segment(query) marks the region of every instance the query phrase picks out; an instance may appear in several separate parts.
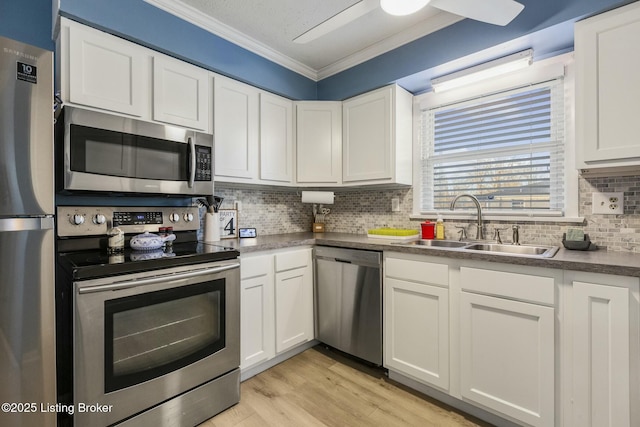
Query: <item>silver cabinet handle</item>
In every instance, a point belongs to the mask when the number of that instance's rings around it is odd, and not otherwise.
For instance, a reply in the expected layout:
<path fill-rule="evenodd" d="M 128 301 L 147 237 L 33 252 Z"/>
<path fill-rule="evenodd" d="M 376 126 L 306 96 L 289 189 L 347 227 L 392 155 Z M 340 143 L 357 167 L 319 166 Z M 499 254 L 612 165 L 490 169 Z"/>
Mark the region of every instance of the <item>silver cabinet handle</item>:
<path fill-rule="evenodd" d="M 150 277 L 150 278 L 119 281 L 109 284 L 80 288 L 78 289 L 78 293 L 81 294 L 119 290 L 126 289 L 165 282 L 171 282 L 210 274 L 214 274 L 240 267 L 240 263 L 236 262 L 216 267 L 203 269 L 182 273 L 168 274 Z"/>

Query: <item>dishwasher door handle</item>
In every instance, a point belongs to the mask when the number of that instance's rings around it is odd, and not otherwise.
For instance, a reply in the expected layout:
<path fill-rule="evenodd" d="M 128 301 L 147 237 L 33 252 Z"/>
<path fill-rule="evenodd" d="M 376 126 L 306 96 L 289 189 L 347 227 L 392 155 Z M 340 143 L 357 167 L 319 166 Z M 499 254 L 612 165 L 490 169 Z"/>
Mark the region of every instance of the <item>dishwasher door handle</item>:
<path fill-rule="evenodd" d="M 337 262 L 346 263 L 351 264 L 353 262 L 350 260 L 335 258 L 334 261 Z"/>

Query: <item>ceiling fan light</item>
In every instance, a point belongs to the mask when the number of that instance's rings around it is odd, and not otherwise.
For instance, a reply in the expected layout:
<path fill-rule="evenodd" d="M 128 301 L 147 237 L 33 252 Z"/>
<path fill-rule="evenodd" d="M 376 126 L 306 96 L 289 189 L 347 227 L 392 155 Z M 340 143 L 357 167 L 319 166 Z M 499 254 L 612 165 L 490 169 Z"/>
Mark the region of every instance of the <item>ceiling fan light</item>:
<path fill-rule="evenodd" d="M 387 13 L 393 15 L 398 16 L 402 16 L 411 14 L 416 12 L 421 9 L 428 4 L 430 0 L 381 0 L 380 3 L 381 8 Z"/>

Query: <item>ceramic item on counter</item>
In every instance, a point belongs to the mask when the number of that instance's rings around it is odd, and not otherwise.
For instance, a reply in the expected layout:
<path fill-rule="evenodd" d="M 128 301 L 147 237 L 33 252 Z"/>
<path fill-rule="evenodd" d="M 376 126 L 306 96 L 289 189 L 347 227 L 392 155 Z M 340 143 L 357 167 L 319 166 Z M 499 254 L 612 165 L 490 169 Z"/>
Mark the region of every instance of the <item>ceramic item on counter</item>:
<path fill-rule="evenodd" d="M 165 236 L 161 236 L 149 232 L 145 232 L 131 238 L 130 243 L 130 247 L 135 250 L 151 251 L 159 249 L 167 242 L 173 241 L 176 237 L 175 234 L 169 234 Z"/>

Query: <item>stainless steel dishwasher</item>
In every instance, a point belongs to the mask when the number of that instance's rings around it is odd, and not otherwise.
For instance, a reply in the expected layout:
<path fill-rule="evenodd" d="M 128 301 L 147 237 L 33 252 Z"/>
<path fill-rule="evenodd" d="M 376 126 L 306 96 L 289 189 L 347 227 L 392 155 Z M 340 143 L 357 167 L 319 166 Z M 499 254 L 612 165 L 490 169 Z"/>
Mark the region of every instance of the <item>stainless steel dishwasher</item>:
<path fill-rule="evenodd" d="M 317 246 L 315 250 L 316 298 L 316 336 L 319 341 L 344 352 L 378 365 L 382 365 L 382 281 L 381 252 Z"/>

